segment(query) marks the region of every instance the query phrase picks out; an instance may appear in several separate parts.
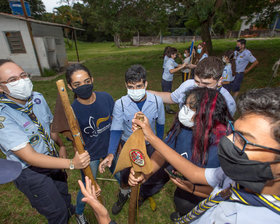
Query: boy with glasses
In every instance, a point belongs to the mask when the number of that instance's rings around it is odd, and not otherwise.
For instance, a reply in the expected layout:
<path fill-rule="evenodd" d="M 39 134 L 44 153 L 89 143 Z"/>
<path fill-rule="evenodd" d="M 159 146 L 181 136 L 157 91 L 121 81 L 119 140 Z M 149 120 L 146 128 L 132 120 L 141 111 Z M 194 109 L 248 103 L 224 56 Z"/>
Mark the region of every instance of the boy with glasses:
<path fill-rule="evenodd" d="M 148 118 L 154 133 L 156 132 L 158 137 L 162 140 L 164 132 L 165 116 L 163 103 L 161 98 L 150 93 L 146 92 L 146 90 L 148 83 L 146 80 L 146 71 L 142 65 L 132 65 L 127 71 L 125 75 L 125 85 L 127 89 L 127 94 L 116 101 L 114 107 L 109 146 L 108 155 L 99 165 L 99 171 L 103 173 L 106 167 L 110 167 L 118 149 L 119 143 L 123 146 L 132 133 L 131 127 L 134 114 L 140 111 L 144 113 Z M 112 209 L 112 214 L 118 214 L 127 200 L 130 192 L 130 189 L 125 188 L 127 181 L 129 171 L 125 170 L 121 172 L 121 187 L 118 201 L 114 205 Z M 153 149 L 150 144 L 147 144 L 147 152 L 149 156 L 153 153 Z"/>

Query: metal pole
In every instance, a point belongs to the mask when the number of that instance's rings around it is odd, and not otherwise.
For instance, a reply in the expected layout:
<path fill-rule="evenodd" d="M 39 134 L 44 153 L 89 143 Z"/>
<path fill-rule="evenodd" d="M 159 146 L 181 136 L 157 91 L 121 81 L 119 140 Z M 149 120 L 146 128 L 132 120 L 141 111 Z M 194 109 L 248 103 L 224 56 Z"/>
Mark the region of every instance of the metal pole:
<path fill-rule="evenodd" d="M 41 77 L 43 73 L 40 61 L 38 55 L 35 44 L 33 36 L 30 22 L 28 21 L 28 17 L 24 3 L 24 0 L 20 0 L 21 2 L 22 7 L 24 14 L 24 15 L 27 20 L 26 21 L 28 29 L 28 30 L 31 40 L 35 55 L 39 69 Z"/>
<path fill-rule="evenodd" d="M 77 40 L 76 31 L 77 30 L 73 29 L 74 33 L 74 37 L 75 47 L 77 58 L 78 62 L 80 62 L 78 50 L 77 45 Z"/>

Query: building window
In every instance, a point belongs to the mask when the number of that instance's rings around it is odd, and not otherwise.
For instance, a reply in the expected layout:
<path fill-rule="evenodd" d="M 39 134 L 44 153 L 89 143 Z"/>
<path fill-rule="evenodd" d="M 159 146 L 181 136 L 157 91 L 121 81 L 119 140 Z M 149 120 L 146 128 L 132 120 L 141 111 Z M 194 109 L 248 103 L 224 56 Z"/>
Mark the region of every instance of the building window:
<path fill-rule="evenodd" d="M 5 32 L 5 35 L 7 39 L 10 49 L 11 53 L 26 53 L 25 47 L 22 38 L 21 33 L 18 31 L 14 32 Z"/>

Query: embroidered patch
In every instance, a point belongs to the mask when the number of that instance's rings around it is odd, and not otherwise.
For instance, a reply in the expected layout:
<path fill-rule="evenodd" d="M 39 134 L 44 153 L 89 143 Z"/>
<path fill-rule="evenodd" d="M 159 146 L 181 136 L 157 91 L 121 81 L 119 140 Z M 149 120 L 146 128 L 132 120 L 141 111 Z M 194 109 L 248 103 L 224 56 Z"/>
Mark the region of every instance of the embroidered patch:
<path fill-rule="evenodd" d="M 37 145 L 40 139 L 39 135 L 33 135 L 29 140 L 30 143 L 33 147 L 34 145 L 35 147 L 36 143 Z"/>
<path fill-rule="evenodd" d="M 141 167 L 145 165 L 145 161 L 144 156 L 141 151 L 140 151 L 137 149 L 132 149 L 131 151 L 130 149 L 129 156 L 130 154 L 130 159 L 136 164 L 139 166 L 141 166 Z"/>
<path fill-rule="evenodd" d="M 0 122 L 4 122 L 6 118 L 4 116 L 0 116 Z"/>
<path fill-rule="evenodd" d="M 40 104 L 41 102 L 42 101 L 38 98 L 34 99 L 34 101 L 36 104 Z"/>
<path fill-rule="evenodd" d="M 24 123 L 23 127 L 26 128 L 30 123 L 30 121 L 26 121 L 28 122 Z"/>
<path fill-rule="evenodd" d="M 4 126 L 1 122 L 0 125 L 0 129 L 4 128 Z"/>

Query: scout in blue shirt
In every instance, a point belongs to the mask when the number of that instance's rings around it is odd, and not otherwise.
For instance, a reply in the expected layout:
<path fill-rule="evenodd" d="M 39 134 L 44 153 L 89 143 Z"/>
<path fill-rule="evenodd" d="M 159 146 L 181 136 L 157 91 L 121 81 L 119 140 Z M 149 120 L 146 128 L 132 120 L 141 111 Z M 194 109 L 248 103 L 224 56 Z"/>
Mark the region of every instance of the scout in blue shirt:
<path fill-rule="evenodd" d="M 154 135 L 152 131 L 149 127 L 148 120 L 144 117 L 144 122 L 137 120 L 133 120 L 133 125 L 138 125 L 142 128 L 146 140 L 150 142 L 163 158 L 172 165 L 190 181 L 188 184 L 181 184 L 182 188 L 188 191 L 197 194 L 204 191 L 198 184 L 211 185 L 214 189 L 210 196 L 194 208 L 192 211 L 180 218 L 176 219 L 174 223 L 231 223 L 235 224 L 242 223 L 279 223 L 280 215 L 280 191 L 279 184 L 280 164 L 279 160 L 280 148 L 280 119 L 279 115 L 280 107 L 280 88 L 274 88 L 254 89 L 247 92 L 239 97 L 238 108 L 240 116 L 235 122 L 229 122 L 231 135 L 222 137 L 218 146 L 218 154 L 221 168 L 200 168 L 184 158 L 166 145 Z M 132 175 L 134 173 L 132 169 L 129 179 L 129 183 L 132 187 L 146 178 L 143 175 L 137 178 Z M 177 178 L 173 181 L 181 182 Z"/>
<path fill-rule="evenodd" d="M 178 71 L 186 67 L 187 63 L 186 62 L 181 65 L 178 65 L 175 61 L 176 56 L 177 58 L 177 50 L 178 49 L 170 47 L 167 53 L 168 59 L 165 64 L 164 66 L 164 70 L 162 76 L 162 91 L 167 92 L 171 92 L 172 90 L 173 75 Z M 175 113 L 174 111 L 170 109 L 169 105 L 166 105 L 166 112 L 169 113 Z"/>
<path fill-rule="evenodd" d="M 99 164 L 99 171 L 103 173 L 106 167 L 111 165 L 112 161 L 116 154 L 120 142 L 121 140 L 122 145 L 125 143 L 132 133 L 132 120 L 136 112 L 142 111 L 148 118 L 151 124 L 153 131 L 156 132 L 158 137 L 162 139 L 164 132 L 165 116 L 163 103 L 161 98 L 152 94 L 145 92 L 148 84 L 146 80 L 146 70 L 140 65 L 132 65 L 127 71 L 125 75 L 125 83 L 128 95 L 122 97 L 116 101 L 113 112 L 113 117 L 111 129 L 110 144 L 109 142 L 108 156 Z M 125 184 L 127 184 L 127 176 L 124 170 L 121 174 L 121 189 L 118 202 L 115 203 L 112 209 L 112 213 L 116 214 L 120 212 L 128 197 L 129 190 L 124 188 Z M 149 143 L 146 148 L 149 156 L 154 150 Z"/>
<path fill-rule="evenodd" d="M 244 39 L 239 39 L 238 41 L 237 39 L 235 54 L 236 70 L 236 74 L 235 79 L 232 84 L 232 91 L 234 92 L 233 96 L 236 98 L 238 96 L 240 89 L 241 84 L 243 80 L 244 74 L 246 74 L 250 71 L 256 66 L 257 66 L 259 62 L 258 61 L 246 47 L 246 40 Z M 246 68 L 248 64 L 248 63 L 252 63 L 247 69 Z"/>
<path fill-rule="evenodd" d="M 235 66 L 235 62 L 234 51 L 230 50 L 229 50 L 225 52 L 222 58 L 223 62 L 227 65 L 224 68 L 223 74 L 222 75 L 223 79 L 222 84 L 224 88 L 228 90 L 229 94 L 231 91 L 232 81 L 234 80 L 236 72 L 234 71 L 236 70 Z"/>
<path fill-rule="evenodd" d="M 40 93 L 32 92 L 33 86 L 29 74 L 23 71 L 23 69 L 10 60 L 0 59 L 0 92 L 5 93 L 0 96 L 0 149 L 5 154 L 7 159 L 20 162 L 22 169 L 20 176 L 15 181 L 16 187 L 26 195 L 32 205 L 38 212 L 46 217 L 49 223 L 53 224 L 58 223 L 67 223 L 69 219 L 74 212 L 74 208 L 71 204 L 71 196 L 68 192 L 67 180 L 65 172 L 61 169 L 81 169 L 86 167 L 89 163 L 89 156 L 87 152 L 80 155 L 76 154 L 73 159 L 66 159 L 66 150 L 62 142 L 57 133 L 51 133 L 50 127 L 53 117 L 49 108 L 44 98 Z M 60 148 L 59 155 L 62 158 L 57 158 L 57 154 L 54 146 L 54 142 L 58 144 Z"/>
<path fill-rule="evenodd" d="M 166 92 L 148 91 L 161 97 L 164 103 L 171 104 L 177 103 L 181 107 L 184 103 L 185 92 L 188 90 L 198 86 L 199 87 L 206 87 L 211 88 L 218 89 L 225 98 L 229 110 L 232 116 L 233 116 L 236 110 L 236 103 L 231 95 L 226 89 L 222 87 L 222 74 L 224 67 L 222 60 L 217 57 L 210 56 L 201 61 L 197 66 L 193 80 L 188 80 L 182 83 L 176 90 L 171 93 L 170 92 Z"/>

